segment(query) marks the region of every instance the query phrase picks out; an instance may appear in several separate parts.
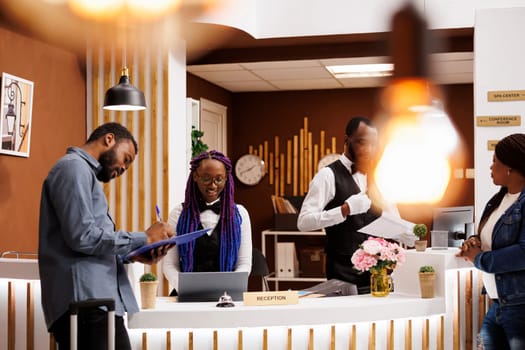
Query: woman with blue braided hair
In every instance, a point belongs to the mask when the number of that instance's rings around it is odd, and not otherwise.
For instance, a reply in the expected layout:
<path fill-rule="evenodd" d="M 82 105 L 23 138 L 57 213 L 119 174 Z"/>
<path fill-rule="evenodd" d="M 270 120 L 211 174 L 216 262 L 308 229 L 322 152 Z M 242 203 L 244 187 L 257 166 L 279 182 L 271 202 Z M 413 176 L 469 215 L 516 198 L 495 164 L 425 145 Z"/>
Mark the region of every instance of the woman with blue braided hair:
<path fill-rule="evenodd" d="M 204 228 L 212 228 L 209 232 L 196 240 L 186 244 L 178 245 L 165 256 L 163 264 L 164 273 L 170 284 L 174 289 L 170 295 L 176 295 L 179 272 L 228 271 L 250 271 L 252 260 L 252 246 L 250 217 L 244 206 L 234 203 L 234 185 L 231 160 L 219 151 L 212 150 L 201 154 L 192 159 L 190 163 L 190 172 L 187 182 L 184 203 L 177 206 L 170 212 L 168 222 L 176 231 L 176 235 L 181 235 Z"/>

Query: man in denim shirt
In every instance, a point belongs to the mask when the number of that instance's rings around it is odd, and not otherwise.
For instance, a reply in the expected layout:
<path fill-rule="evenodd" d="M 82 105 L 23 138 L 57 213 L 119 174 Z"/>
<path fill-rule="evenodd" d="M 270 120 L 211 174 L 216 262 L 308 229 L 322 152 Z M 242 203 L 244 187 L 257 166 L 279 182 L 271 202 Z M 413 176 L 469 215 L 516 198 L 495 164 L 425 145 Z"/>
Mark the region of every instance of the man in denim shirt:
<path fill-rule="evenodd" d="M 70 147 L 65 155 L 54 165 L 44 182 L 41 197 L 39 231 L 39 269 L 41 281 L 42 305 L 47 326 L 59 344 L 60 350 L 69 349 L 69 321 L 68 308 L 70 303 L 89 299 L 108 298 L 114 299 L 116 315 L 115 326 L 116 349 L 131 349 L 129 338 L 122 317 L 126 312 L 133 313 L 139 310 L 120 255 L 125 254 L 145 244 L 169 238 L 174 233 L 168 224 L 157 222 L 144 232 L 133 232 L 117 231 L 109 213 L 108 204 L 100 181 L 107 182 L 123 174 L 135 159 L 138 149 L 135 139 L 125 127 L 116 123 L 107 123 L 97 128 L 82 147 Z M 107 319 L 105 311 L 98 309 L 79 314 L 79 349 L 106 349 Z M 152 260 L 140 260 L 146 263 L 154 263 L 168 251 L 164 249 L 153 253 Z"/>
<path fill-rule="evenodd" d="M 525 200 L 525 134 L 512 134 L 500 140 L 496 146 L 491 168 L 491 174 L 494 184 L 501 186 L 500 191 L 491 198 L 483 211 L 478 230 L 479 234 L 466 240 L 458 255 L 473 263 L 475 267 L 482 271 L 484 289 L 493 302 L 485 316 L 480 332 L 481 348 L 486 350 L 505 349 L 520 350 L 525 348 Z"/>

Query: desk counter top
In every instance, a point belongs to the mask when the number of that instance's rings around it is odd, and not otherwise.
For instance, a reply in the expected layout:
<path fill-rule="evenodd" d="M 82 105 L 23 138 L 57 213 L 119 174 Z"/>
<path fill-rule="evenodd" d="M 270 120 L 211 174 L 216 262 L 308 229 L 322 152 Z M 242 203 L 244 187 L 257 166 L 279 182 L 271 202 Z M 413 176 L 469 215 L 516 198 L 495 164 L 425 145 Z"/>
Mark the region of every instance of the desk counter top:
<path fill-rule="evenodd" d="M 174 298 L 162 297 L 157 299 L 157 304 L 155 309 L 142 310 L 138 313 L 128 316 L 128 328 L 219 328 L 307 325 L 360 322 L 425 316 L 445 313 L 445 298 L 422 299 L 418 297 L 392 293 L 387 297 L 373 297 L 369 295 L 364 295 L 318 298 L 300 298 L 298 304 L 288 305 L 254 306 L 246 306 L 240 301 L 235 303 L 236 307 L 224 308 L 216 307 L 217 302 L 189 303 L 177 303 Z"/>

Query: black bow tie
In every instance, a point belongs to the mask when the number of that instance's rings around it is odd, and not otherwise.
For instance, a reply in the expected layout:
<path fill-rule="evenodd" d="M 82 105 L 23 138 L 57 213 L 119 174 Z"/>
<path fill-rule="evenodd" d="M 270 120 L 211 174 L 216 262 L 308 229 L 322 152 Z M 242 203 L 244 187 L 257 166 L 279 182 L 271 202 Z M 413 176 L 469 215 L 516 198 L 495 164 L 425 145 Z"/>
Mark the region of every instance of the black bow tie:
<path fill-rule="evenodd" d="M 199 208 L 200 212 L 202 212 L 206 210 L 211 210 L 215 213 L 219 215 L 221 211 L 221 201 L 216 201 L 216 202 L 210 205 L 204 202 L 199 202 Z"/>
<path fill-rule="evenodd" d="M 358 171 L 357 166 L 357 164 L 356 163 L 352 163 L 351 166 L 351 173 L 352 175 L 356 173 Z"/>

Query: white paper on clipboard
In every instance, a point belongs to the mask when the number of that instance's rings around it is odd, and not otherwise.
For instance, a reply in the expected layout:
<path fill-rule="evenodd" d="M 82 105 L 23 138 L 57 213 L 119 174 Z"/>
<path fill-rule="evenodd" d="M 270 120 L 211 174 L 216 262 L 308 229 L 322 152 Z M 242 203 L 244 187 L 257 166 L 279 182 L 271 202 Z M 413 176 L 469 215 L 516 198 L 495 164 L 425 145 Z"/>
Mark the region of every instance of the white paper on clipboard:
<path fill-rule="evenodd" d="M 358 230 L 360 232 L 379 237 L 397 240 L 400 240 L 401 237 L 408 232 L 412 233 L 412 230 L 415 224 L 392 214 L 384 211 L 382 215 L 377 219 L 372 222 L 368 225 Z"/>

